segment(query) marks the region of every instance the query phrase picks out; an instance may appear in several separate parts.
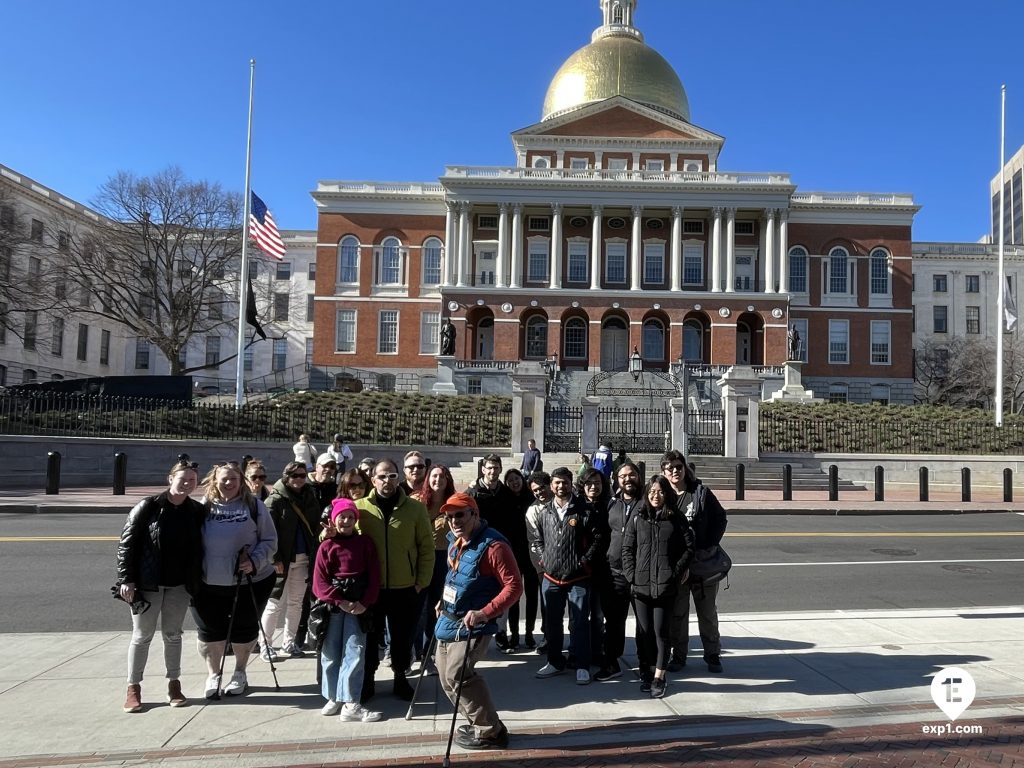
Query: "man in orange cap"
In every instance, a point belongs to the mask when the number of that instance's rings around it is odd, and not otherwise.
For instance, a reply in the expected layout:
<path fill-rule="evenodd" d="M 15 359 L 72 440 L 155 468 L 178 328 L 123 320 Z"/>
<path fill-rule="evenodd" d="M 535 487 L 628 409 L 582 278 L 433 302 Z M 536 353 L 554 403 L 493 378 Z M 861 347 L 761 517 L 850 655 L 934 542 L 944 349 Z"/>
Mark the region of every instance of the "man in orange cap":
<path fill-rule="evenodd" d="M 440 682 L 447 696 L 467 718 L 470 723 L 458 729 L 454 742 L 467 749 L 505 748 L 508 744 L 508 730 L 498 716 L 485 681 L 476 671 L 476 665 L 486 654 L 490 639 L 498 630 L 497 619 L 519 600 L 523 591 L 522 579 L 512 550 L 507 540 L 482 519 L 475 499 L 466 492 L 453 494 L 441 507 L 449 526 L 448 572 L 438 612 L 435 634 L 438 643 L 436 659 Z M 461 693 L 457 694 L 461 674 Z"/>

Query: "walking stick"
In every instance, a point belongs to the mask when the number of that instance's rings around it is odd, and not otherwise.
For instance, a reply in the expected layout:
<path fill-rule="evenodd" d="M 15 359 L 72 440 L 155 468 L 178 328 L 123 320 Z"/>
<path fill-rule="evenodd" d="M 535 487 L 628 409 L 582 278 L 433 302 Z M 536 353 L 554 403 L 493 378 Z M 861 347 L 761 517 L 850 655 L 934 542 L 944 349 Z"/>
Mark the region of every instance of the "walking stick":
<path fill-rule="evenodd" d="M 429 659 L 431 658 L 431 654 L 436 645 L 436 635 L 432 635 L 431 640 L 424 655 L 414 691 L 414 695 L 409 705 L 407 712 L 405 716 L 405 720 L 410 720 L 412 715 L 413 706 L 417 703 L 418 695 Z"/>
<path fill-rule="evenodd" d="M 261 610 L 256 599 L 254 587 L 251 574 L 246 574 L 247 580 L 260 634 L 263 640 L 263 647 L 267 649 L 271 647 L 261 620 Z M 275 691 L 280 691 L 280 688 L 273 659 L 273 653 L 268 653 L 267 656 L 275 686 Z"/>
<path fill-rule="evenodd" d="M 231 610 L 228 620 L 227 632 L 218 675 L 218 685 L 214 700 L 221 700 L 222 682 L 225 662 L 227 654 L 227 649 L 231 641 L 231 637 L 237 606 L 238 596 L 241 584 L 241 580 L 242 576 L 241 572 L 236 570 L 236 581 Z"/>
<path fill-rule="evenodd" d="M 461 666 L 454 705 L 454 710 L 445 754 L 442 764 L 442 768 L 450 768 L 450 755 L 459 711 L 458 707 L 460 702 L 465 673 L 469 657 L 472 651 L 472 639 L 473 633 L 472 628 L 467 627 L 468 632 L 466 652 Z M 478 635 L 478 646 L 479 644 L 479 638 L 482 635 Z"/>

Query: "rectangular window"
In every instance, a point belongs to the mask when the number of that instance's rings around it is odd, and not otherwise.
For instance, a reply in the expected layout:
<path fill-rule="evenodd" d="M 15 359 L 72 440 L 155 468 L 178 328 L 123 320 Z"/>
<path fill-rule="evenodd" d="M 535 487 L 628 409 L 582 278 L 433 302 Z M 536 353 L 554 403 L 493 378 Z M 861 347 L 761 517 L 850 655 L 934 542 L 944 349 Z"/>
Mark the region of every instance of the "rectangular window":
<path fill-rule="evenodd" d="M 244 371 L 250 373 L 253 371 L 254 351 L 252 347 L 248 347 L 243 354 L 243 365 Z"/>
<path fill-rule="evenodd" d="M 891 339 L 891 325 L 890 321 L 872 321 L 870 325 L 870 331 L 871 335 L 870 344 L 870 358 L 872 364 L 883 364 L 887 365 L 891 363 L 890 355 Z"/>
<path fill-rule="evenodd" d="M 848 400 L 848 388 L 846 384 L 842 383 L 835 383 L 830 385 L 828 396 L 828 402 L 833 403 L 846 403 Z"/>
<path fill-rule="evenodd" d="M 527 229 L 533 231 L 550 231 L 550 218 L 543 216 L 529 216 Z"/>
<path fill-rule="evenodd" d="M 439 351 L 439 342 L 440 312 L 432 311 L 430 312 L 421 312 L 420 343 L 420 350 L 421 354 L 429 354 L 436 355 Z"/>
<path fill-rule="evenodd" d="M 87 359 L 88 348 L 89 326 L 83 323 L 78 323 L 77 348 L 77 359 L 80 361 L 86 361 Z"/>
<path fill-rule="evenodd" d="M 948 333 L 948 307 L 944 305 L 935 305 L 933 308 L 933 333 Z"/>
<path fill-rule="evenodd" d="M 665 247 L 663 243 L 649 243 L 644 245 L 643 259 L 644 277 L 644 282 L 650 284 L 659 285 L 664 283 L 665 275 Z"/>
<path fill-rule="evenodd" d="M 607 162 L 606 168 L 611 171 L 625 171 L 628 167 L 628 161 L 624 158 L 610 158 Z"/>
<path fill-rule="evenodd" d="M 305 353 L 304 364 L 307 371 L 312 367 L 313 355 L 314 343 L 312 338 L 305 338 Z"/>
<path fill-rule="evenodd" d="M 606 243 L 606 282 L 611 283 L 626 283 L 626 259 L 627 247 L 625 243 Z"/>
<path fill-rule="evenodd" d="M 702 285 L 704 281 L 704 247 L 702 243 L 684 243 L 683 248 L 683 282 L 685 285 L 696 286 Z"/>
<path fill-rule="evenodd" d="M 683 234 L 704 234 L 704 220 L 684 220 L 683 225 Z"/>
<path fill-rule="evenodd" d="M 645 164 L 646 170 L 650 172 L 664 172 L 665 167 L 664 160 L 660 159 L 648 159 Z"/>
<path fill-rule="evenodd" d="M 828 294 L 848 294 L 848 271 L 849 259 L 844 253 L 843 255 L 834 255 L 829 257 L 825 264 L 828 276 L 826 284 Z"/>
<path fill-rule="evenodd" d="M 791 326 L 795 326 L 796 330 L 799 335 L 799 355 L 798 359 L 804 362 L 808 362 L 808 352 L 809 348 L 808 339 L 808 320 L 805 318 L 791 318 L 790 322 Z"/>
<path fill-rule="evenodd" d="M 379 251 L 378 273 L 378 285 L 401 285 L 402 270 L 401 249 L 396 240 L 391 237 L 391 243 L 386 242 Z"/>
<path fill-rule="evenodd" d="M 338 310 L 336 316 L 336 352 L 355 352 L 356 346 L 356 310 Z"/>
<path fill-rule="evenodd" d="M 52 334 L 51 353 L 57 357 L 62 357 L 63 353 L 63 347 L 65 323 L 63 318 L 54 318 L 51 325 Z"/>
<path fill-rule="evenodd" d="M 829 320 L 829 363 L 836 364 L 843 364 L 849 362 L 849 321 L 845 320 Z"/>
<path fill-rule="evenodd" d="M 933 276 L 933 292 L 947 292 L 948 286 L 947 275 L 943 274 L 937 274 Z"/>
<path fill-rule="evenodd" d="M 307 294 L 306 319 L 307 322 L 313 322 L 315 309 L 315 294 Z"/>
<path fill-rule="evenodd" d="M 589 162 L 587 158 L 572 157 L 574 158 L 570 158 L 570 170 L 585 170 L 589 168 Z"/>
<path fill-rule="evenodd" d="M 311 282 L 315 282 L 316 274 L 316 261 L 311 261 L 308 266 L 307 279 Z"/>
<path fill-rule="evenodd" d="M 802 251 L 791 253 L 789 259 L 789 288 L 792 293 L 807 293 L 807 278 L 808 258 L 806 254 Z"/>
<path fill-rule="evenodd" d="M 980 275 L 965 275 L 965 293 L 980 293 Z"/>
<path fill-rule="evenodd" d="M 221 338 L 218 336 L 206 336 L 205 365 L 209 367 L 218 365 L 221 357 Z"/>
<path fill-rule="evenodd" d="M 529 246 L 527 279 L 528 281 L 537 282 L 544 282 L 548 277 L 548 244 L 545 242 L 531 242 Z"/>
<path fill-rule="evenodd" d="M 35 219 L 31 219 L 30 239 L 34 242 L 42 243 L 44 226 L 42 221 Z"/>
<path fill-rule="evenodd" d="M 276 264 L 275 279 L 279 281 L 290 280 L 292 263 L 283 261 Z"/>
<path fill-rule="evenodd" d="M 275 339 L 273 344 L 272 357 L 272 371 L 277 372 L 287 369 L 287 361 L 288 343 L 287 339 Z"/>
<path fill-rule="evenodd" d="M 110 351 L 111 333 L 109 330 L 101 330 L 100 357 L 100 364 L 105 366 L 109 364 Z"/>
<path fill-rule="evenodd" d="M 346 238 L 342 243 L 340 247 L 339 270 L 339 282 L 346 284 L 356 283 L 358 280 L 358 267 L 359 247 L 355 238 Z"/>
<path fill-rule="evenodd" d="M 136 338 L 135 361 L 135 370 L 148 370 L 150 366 L 150 344 L 144 339 Z"/>
<path fill-rule="evenodd" d="M 23 348 L 29 350 L 34 350 L 36 347 L 36 338 L 38 326 L 38 312 L 34 311 L 25 311 L 23 342 Z"/>
<path fill-rule="evenodd" d="M 477 218 L 477 228 L 482 229 L 493 230 L 498 228 L 499 219 L 497 215 L 491 214 L 479 214 Z"/>
<path fill-rule="evenodd" d="M 467 381 L 467 394 L 472 395 L 478 395 L 482 394 L 482 377 L 469 377 Z"/>
<path fill-rule="evenodd" d="M 568 274 L 567 278 L 569 282 L 586 283 L 589 279 L 589 248 L 587 243 L 581 242 L 570 242 L 568 246 Z"/>
<path fill-rule="evenodd" d="M 980 306 L 966 306 L 965 310 L 966 334 L 980 334 Z"/>
<path fill-rule="evenodd" d="M 383 354 L 397 354 L 398 350 L 398 332 L 399 312 L 396 310 L 382 310 L 379 314 L 378 339 L 378 353 Z"/>
<path fill-rule="evenodd" d="M 754 235 L 754 221 L 735 221 L 735 235 Z"/>
<path fill-rule="evenodd" d="M 442 260 L 442 247 L 440 241 L 436 240 L 431 240 L 423 247 L 423 284 L 427 286 L 439 285 L 441 282 Z"/>
<path fill-rule="evenodd" d="M 289 318 L 289 295 L 286 293 L 274 293 L 273 302 L 273 321 L 287 321 Z"/>
<path fill-rule="evenodd" d="M 249 279 L 254 280 L 258 278 L 259 272 L 259 263 L 256 261 L 250 261 L 248 265 L 248 269 Z"/>

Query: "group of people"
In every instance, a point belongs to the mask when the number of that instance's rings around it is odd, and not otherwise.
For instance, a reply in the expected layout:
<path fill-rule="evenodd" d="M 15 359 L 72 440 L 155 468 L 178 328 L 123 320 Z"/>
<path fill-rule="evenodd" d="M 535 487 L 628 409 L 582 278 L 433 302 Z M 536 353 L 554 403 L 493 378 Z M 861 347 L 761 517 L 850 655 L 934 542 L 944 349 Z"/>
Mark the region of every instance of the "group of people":
<path fill-rule="evenodd" d="M 167 491 L 142 502 L 130 512 L 118 550 L 118 596 L 134 606 L 126 711 L 141 710 L 141 684 L 148 648 L 160 616 L 171 706 L 188 703 L 180 687 L 181 627 L 190 601 L 209 675 L 205 696 L 244 694 L 249 656 L 254 649 L 269 663 L 316 648 L 324 714 L 368 722 L 382 715 L 365 707 L 376 695 L 376 676 L 385 647 L 391 663 L 393 695 L 410 702 L 414 690 L 408 679 L 415 656 L 432 673 L 469 722 L 456 733 L 456 743 L 475 750 L 505 746 L 509 735 L 476 668 L 493 641 L 500 653 L 535 651 L 546 657 L 535 676 L 546 679 L 573 669 L 578 685 L 620 677 L 630 605 L 636 617 L 641 690 L 657 698 L 666 694 L 666 674 L 687 664 L 689 603 L 695 604 L 704 660 L 710 672 L 722 672 L 715 586 L 690 577 L 689 565 L 696 552 L 706 554 L 718 545 L 726 529 L 726 512 L 677 450 L 662 456 L 661 471 L 642 487 L 639 469 L 629 460 L 596 462 L 577 479 L 566 466 L 544 472 L 539 452 L 527 454 L 521 467 L 504 470 L 499 456 L 485 456 L 475 483 L 458 493 L 449 469 L 412 450 L 398 462 L 368 459 L 340 472 L 351 459 L 335 452 L 311 453 L 289 463 L 270 489 L 262 461 L 214 466 L 202 482 L 202 499 L 190 498 L 198 483 L 197 466 L 183 461 L 170 468 Z M 312 610 L 326 610 L 326 629 L 313 634 L 306 616 Z M 220 671 L 225 652 L 234 653 L 234 670 L 223 688 Z M 568 656 L 563 631 L 566 608 L 569 614 Z M 271 642 L 283 616 L 280 648 Z"/>

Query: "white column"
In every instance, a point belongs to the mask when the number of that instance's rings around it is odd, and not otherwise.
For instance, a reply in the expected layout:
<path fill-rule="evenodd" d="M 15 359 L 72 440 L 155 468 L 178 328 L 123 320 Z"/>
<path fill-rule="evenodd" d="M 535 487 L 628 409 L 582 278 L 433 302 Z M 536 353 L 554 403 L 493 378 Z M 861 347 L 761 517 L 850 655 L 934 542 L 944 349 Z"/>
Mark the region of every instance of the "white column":
<path fill-rule="evenodd" d="M 642 206 L 632 206 L 632 215 L 631 250 L 630 258 L 631 290 L 637 291 L 641 290 L 642 260 L 642 232 L 641 227 L 643 210 Z"/>
<path fill-rule="evenodd" d="M 729 208 L 726 212 L 726 280 L 725 292 L 735 292 L 735 208 Z"/>
<path fill-rule="evenodd" d="M 508 254 L 509 250 L 508 235 L 508 203 L 499 203 L 498 207 L 499 211 L 498 250 L 496 261 L 496 275 L 495 284 L 497 288 L 502 288 L 506 287 L 506 274 L 508 270 Z"/>
<path fill-rule="evenodd" d="M 601 206 L 592 206 L 592 213 L 593 217 L 592 228 L 591 257 L 591 289 L 600 289 L 600 274 L 602 243 L 602 210 Z"/>
<path fill-rule="evenodd" d="M 564 168 L 564 160 L 565 150 L 558 150 L 556 153 L 556 167 L 560 169 Z"/>
<path fill-rule="evenodd" d="M 779 269 L 779 288 L 780 292 L 789 293 L 788 225 L 788 209 L 780 209 L 778 219 Z"/>
<path fill-rule="evenodd" d="M 766 244 L 770 236 L 767 218 L 763 213 L 760 220 L 759 248 L 757 262 L 756 276 L 757 284 L 762 286 L 762 290 L 767 283 L 766 278 L 766 263 L 765 254 Z"/>
<path fill-rule="evenodd" d="M 599 150 L 594 152 L 595 159 L 594 162 L 594 170 L 601 170 L 603 166 L 603 151 Z"/>
<path fill-rule="evenodd" d="M 513 214 L 511 244 L 511 267 L 510 288 L 520 288 L 522 283 L 522 259 L 523 225 L 522 217 L 523 205 L 516 202 L 513 206 Z"/>
<path fill-rule="evenodd" d="M 775 256 L 774 251 L 775 229 L 775 209 L 767 209 L 765 213 L 767 221 L 766 231 L 765 254 L 765 287 L 764 292 L 768 294 L 775 293 Z"/>
<path fill-rule="evenodd" d="M 470 228 L 469 224 L 470 202 L 461 202 L 459 206 L 459 224 L 457 278 L 457 287 L 465 287 L 468 283 L 468 279 L 470 252 Z"/>
<path fill-rule="evenodd" d="M 713 210 L 712 239 L 712 264 L 711 275 L 712 281 L 711 292 L 721 292 L 721 221 L 722 209 L 716 206 Z"/>
<path fill-rule="evenodd" d="M 678 152 L 671 152 L 670 155 L 670 163 L 669 172 L 677 172 L 679 168 L 678 167 Z"/>
<path fill-rule="evenodd" d="M 551 228 L 552 236 L 550 274 L 550 289 L 561 288 L 562 256 L 562 203 L 552 203 L 552 224 Z"/>
<path fill-rule="evenodd" d="M 677 206 L 672 208 L 672 238 L 670 264 L 671 275 L 670 290 L 675 291 L 681 291 L 681 257 L 682 245 L 681 241 L 683 216 L 684 210 L 682 206 Z"/>
<path fill-rule="evenodd" d="M 445 241 L 443 277 L 442 282 L 442 287 L 451 287 L 455 278 L 455 269 L 457 260 L 456 229 L 456 204 L 452 201 L 446 201 Z"/>

